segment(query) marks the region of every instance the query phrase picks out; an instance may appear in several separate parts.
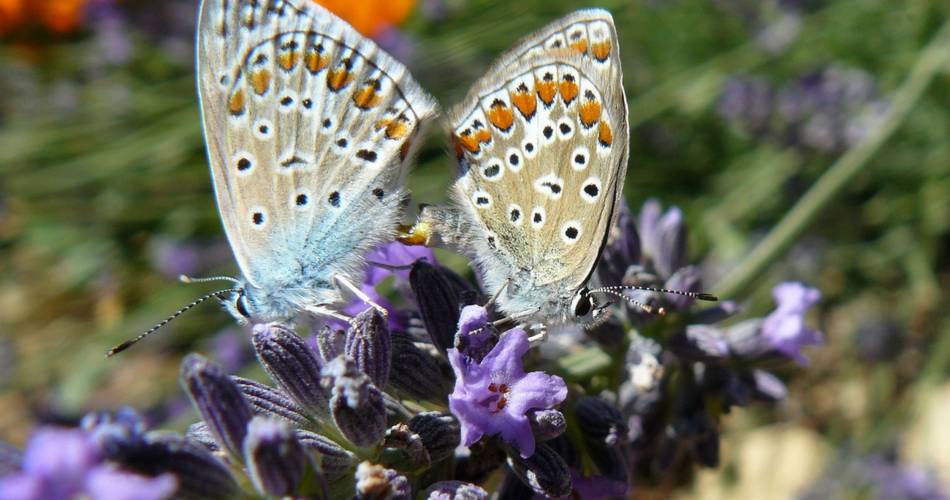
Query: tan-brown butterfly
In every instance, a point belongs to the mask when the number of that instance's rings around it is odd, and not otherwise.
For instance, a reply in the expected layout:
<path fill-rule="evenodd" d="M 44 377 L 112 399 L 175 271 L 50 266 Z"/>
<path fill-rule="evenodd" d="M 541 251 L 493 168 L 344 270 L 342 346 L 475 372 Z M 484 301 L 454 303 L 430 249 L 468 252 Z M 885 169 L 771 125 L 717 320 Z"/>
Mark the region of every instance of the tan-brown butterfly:
<path fill-rule="evenodd" d="M 587 288 L 611 228 L 618 215 L 628 158 L 629 132 L 617 34 L 611 14 L 603 10 L 581 10 L 562 18 L 523 39 L 497 61 L 450 113 L 450 127 L 460 171 L 451 193 L 454 203 L 447 207 L 426 207 L 415 230 L 428 231 L 444 244 L 472 258 L 485 290 L 494 296 L 499 309 L 512 318 L 545 325 L 594 323 L 602 310 L 591 294 L 600 293 L 624 296 L 617 287 Z M 709 295 L 670 291 L 708 299 Z"/>

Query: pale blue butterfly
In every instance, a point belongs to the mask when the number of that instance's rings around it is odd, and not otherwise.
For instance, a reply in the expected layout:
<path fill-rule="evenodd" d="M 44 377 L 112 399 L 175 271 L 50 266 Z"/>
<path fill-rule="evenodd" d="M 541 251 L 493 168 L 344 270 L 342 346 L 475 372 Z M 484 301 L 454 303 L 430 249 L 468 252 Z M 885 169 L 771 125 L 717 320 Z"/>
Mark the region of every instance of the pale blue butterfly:
<path fill-rule="evenodd" d="M 228 239 L 243 276 L 234 288 L 212 293 L 198 301 L 218 296 L 238 321 L 288 320 L 303 312 L 346 319 L 337 309 L 345 299 L 344 290 L 363 299 L 358 285 L 367 251 L 395 237 L 406 195 L 405 182 L 414 141 L 425 123 L 436 114 L 436 104 L 413 79 L 407 69 L 343 21 L 310 0 L 206 0 L 201 3 L 197 41 L 197 80 L 206 142 L 218 207 Z M 135 339 L 112 350 L 116 353 L 139 339 Z"/>

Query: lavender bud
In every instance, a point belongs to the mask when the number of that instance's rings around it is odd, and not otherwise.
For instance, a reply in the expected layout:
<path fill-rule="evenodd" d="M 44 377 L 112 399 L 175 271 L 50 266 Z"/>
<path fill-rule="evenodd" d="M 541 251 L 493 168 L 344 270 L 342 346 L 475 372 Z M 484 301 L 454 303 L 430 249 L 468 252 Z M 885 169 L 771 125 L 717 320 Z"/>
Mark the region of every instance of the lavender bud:
<path fill-rule="evenodd" d="M 555 498 L 559 498 L 570 494 L 572 490 L 572 481 L 570 472 L 567 465 L 560 456 L 544 443 L 538 443 L 533 455 L 526 459 L 521 458 L 516 450 L 508 454 L 508 464 L 512 471 L 522 482 L 530 487 L 535 493 Z"/>
<path fill-rule="evenodd" d="M 421 497 L 427 500 L 488 500 L 489 496 L 485 490 L 478 486 L 473 484 L 460 481 L 441 481 L 430 486 L 425 491 Z"/>
<path fill-rule="evenodd" d="M 401 332 L 391 332 L 393 352 L 389 385 L 413 399 L 436 401 L 444 401 L 448 396 L 451 370 L 443 358 L 439 357 L 433 352 L 428 352 L 417 346 L 409 334 Z"/>
<path fill-rule="evenodd" d="M 360 500 L 408 500 L 412 498 L 410 485 L 408 479 L 394 470 L 390 469 L 364 461 L 358 465 L 355 476 L 356 480 L 356 498 Z"/>
<path fill-rule="evenodd" d="M 528 417 L 532 428 L 532 432 L 538 440 L 545 441 L 550 440 L 562 434 L 566 429 L 566 420 L 564 416 L 560 411 L 552 409 L 546 410 L 536 410 L 529 412 Z"/>
<path fill-rule="evenodd" d="M 622 442 L 625 438 L 627 433 L 626 422 L 621 412 L 611 404 L 598 397 L 592 396 L 586 396 L 579 399 L 575 406 L 575 413 L 578 422 L 578 426 L 585 438 L 610 446 L 614 446 Z"/>
<path fill-rule="evenodd" d="M 741 373 L 741 377 L 747 381 L 754 390 L 753 395 L 757 401 L 772 402 L 779 401 L 785 399 L 788 394 L 786 386 L 779 378 L 772 374 L 763 370 L 755 369 L 750 372 Z"/>
<path fill-rule="evenodd" d="M 607 244 L 604 248 L 597 271 L 602 283 L 612 285 L 621 283 L 629 265 L 640 261 L 640 238 L 636 226 L 635 219 L 631 214 L 626 202 L 622 201 L 616 225 L 610 229 Z"/>
<path fill-rule="evenodd" d="M 385 434 L 383 445 L 386 449 L 383 460 L 387 464 L 402 470 L 420 470 L 428 468 L 432 461 L 419 435 L 411 431 L 405 423 L 399 423 L 388 429 Z"/>
<path fill-rule="evenodd" d="M 684 265 L 686 260 L 686 253 L 687 231 L 681 210 L 674 206 L 661 216 L 656 229 L 656 254 L 652 256 L 656 269 L 662 276 L 669 277 L 678 269 Z"/>
<path fill-rule="evenodd" d="M 741 358 L 749 359 L 758 357 L 772 350 L 772 347 L 765 337 L 761 335 L 763 320 L 762 318 L 754 318 L 737 323 L 729 327 L 726 333 L 725 338 L 730 352 L 734 355 Z"/>
<path fill-rule="evenodd" d="M 721 330 L 715 327 L 707 325 L 688 325 L 685 329 L 677 332 L 670 337 L 668 347 L 680 358 L 691 361 L 713 361 L 728 357 L 730 353 L 728 344 Z"/>
<path fill-rule="evenodd" d="M 455 448 L 459 445 L 461 437 L 460 424 L 453 415 L 436 412 L 422 412 L 411 418 L 408 423 L 408 428 L 419 435 L 430 457 L 432 462 L 437 462 L 453 456 Z"/>
<path fill-rule="evenodd" d="M 377 387 L 384 387 L 388 381 L 390 369 L 391 343 L 387 320 L 374 308 L 369 308 L 354 318 L 346 334 L 345 345 L 345 355 L 354 360 L 358 369 L 366 373 Z"/>
<path fill-rule="evenodd" d="M 327 364 L 339 355 L 343 353 L 346 335 L 343 330 L 335 329 L 325 325 L 320 331 L 315 334 L 314 338 L 321 364 Z"/>
<path fill-rule="evenodd" d="M 123 407 L 113 413 L 109 412 L 99 412 L 87 414 L 82 418 L 80 426 L 89 433 L 103 451 L 105 455 L 110 456 L 119 449 L 139 443 L 143 440 L 146 427 L 144 421 L 139 414 L 129 407 Z"/>
<path fill-rule="evenodd" d="M 238 488 L 226 464 L 217 458 L 202 445 L 179 435 L 163 432 L 149 432 L 138 445 L 123 448 L 110 458 L 128 469 L 149 476 L 154 476 L 165 473 L 172 473 L 179 483 L 175 498 L 233 498 L 238 492 Z"/>
<path fill-rule="evenodd" d="M 410 284 L 417 301 L 419 311 L 431 340 L 438 348 L 444 354 L 448 348 L 453 347 L 461 305 L 458 287 L 444 273 L 442 269 L 420 260 L 413 264 L 409 277 Z"/>
<path fill-rule="evenodd" d="M 698 292 L 701 288 L 701 272 L 696 266 L 687 266 L 677 269 L 666 281 L 663 287 L 668 289 L 686 292 Z M 678 310 L 683 310 L 689 308 L 695 301 L 693 298 L 681 295 L 667 294 L 664 300 L 669 304 L 671 309 Z"/>
<path fill-rule="evenodd" d="M 221 449 L 205 422 L 196 422 L 188 427 L 185 436 L 190 439 L 205 446 L 210 452 L 215 452 Z"/>
<path fill-rule="evenodd" d="M 533 498 L 536 496 L 534 491 L 513 473 L 510 472 L 505 474 L 502 482 L 497 491 L 496 500 L 522 500 L 528 498 Z"/>
<path fill-rule="evenodd" d="M 297 439 L 306 451 L 310 453 L 320 465 L 320 470 L 327 481 L 332 481 L 344 475 L 356 462 L 356 456 L 343 448 L 333 441 L 321 435 L 307 431 L 297 430 L 296 435 Z"/>
<path fill-rule="evenodd" d="M 301 338 L 285 326 L 275 323 L 255 325 L 252 340 L 259 360 L 272 379 L 310 415 L 325 415 L 327 410 L 327 395 L 320 382 L 321 378 L 320 374 L 321 366 L 314 353 Z"/>
<path fill-rule="evenodd" d="M 257 490 L 262 494 L 272 496 L 283 496 L 292 494 L 297 488 L 304 473 L 307 462 L 303 449 L 295 437 L 293 429 L 284 421 L 260 416 L 256 416 L 250 423 L 247 437 L 244 443 L 244 456 L 250 478 Z"/>
<path fill-rule="evenodd" d="M 295 426 L 308 426 L 311 422 L 299 405 L 282 392 L 259 382 L 236 376 L 231 376 L 250 404 L 255 414 L 284 419 Z"/>
<path fill-rule="evenodd" d="M 352 360 L 340 356 L 325 367 L 323 379 L 326 386 L 331 387 L 330 408 L 334 422 L 343 435 L 354 444 L 361 447 L 371 446 L 379 442 L 386 429 L 386 409 L 382 394 L 371 381 L 367 375 L 359 371 Z"/>
<path fill-rule="evenodd" d="M 250 406 L 235 383 L 219 366 L 196 354 L 190 354 L 182 361 L 180 378 L 182 386 L 189 395 L 194 406 L 219 444 L 228 450 L 235 457 L 240 457 L 242 444 L 246 434 L 247 426 L 253 415 Z"/>

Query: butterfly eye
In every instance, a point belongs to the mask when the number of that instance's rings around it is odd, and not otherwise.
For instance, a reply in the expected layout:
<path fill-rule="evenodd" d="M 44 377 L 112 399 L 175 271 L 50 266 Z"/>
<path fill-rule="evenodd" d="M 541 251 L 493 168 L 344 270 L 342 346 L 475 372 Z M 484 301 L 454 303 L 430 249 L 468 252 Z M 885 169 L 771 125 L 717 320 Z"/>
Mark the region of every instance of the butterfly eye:
<path fill-rule="evenodd" d="M 573 298 L 571 307 L 575 316 L 579 318 L 588 315 L 592 309 L 592 302 L 588 291 L 585 287 L 577 293 Z"/>
<path fill-rule="evenodd" d="M 247 308 L 246 297 L 245 293 L 242 291 L 238 296 L 235 301 L 235 308 L 240 314 L 246 318 L 250 319 L 250 314 Z"/>

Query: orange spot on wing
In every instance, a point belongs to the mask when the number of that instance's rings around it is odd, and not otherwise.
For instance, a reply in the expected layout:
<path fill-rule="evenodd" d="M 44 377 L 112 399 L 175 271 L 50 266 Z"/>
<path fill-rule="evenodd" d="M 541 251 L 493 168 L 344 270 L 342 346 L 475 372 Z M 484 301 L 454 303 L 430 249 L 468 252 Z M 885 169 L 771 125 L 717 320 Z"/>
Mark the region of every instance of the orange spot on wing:
<path fill-rule="evenodd" d="M 300 57 L 300 53 L 293 50 L 281 53 L 278 57 L 278 63 L 280 67 L 287 71 L 291 71 L 298 64 Z"/>
<path fill-rule="evenodd" d="M 502 131 L 507 132 L 512 126 L 514 119 L 513 111 L 501 101 L 496 101 L 491 106 L 488 112 L 488 119 L 495 127 Z"/>
<path fill-rule="evenodd" d="M 588 43 L 586 39 L 581 39 L 570 44 L 570 47 L 575 53 L 582 54 L 586 52 L 588 48 Z"/>
<path fill-rule="evenodd" d="M 468 151 L 473 154 L 477 153 L 480 148 L 478 139 L 473 135 L 469 131 L 468 133 L 464 133 L 456 137 L 457 144 L 462 148 Z"/>
<path fill-rule="evenodd" d="M 253 89 L 256 94 L 261 95 L 267 92 L 271 81 L 271 72 L 266 69 L 260 69 L 251 73 L 249 80 Z"/>
<path fill-rule="evenodd" d="M 328 66 L 330 61 L 330 55 L 324 55 L 315 50 L 311 50 L 306 53 L 304 57 L 304 62 L 308 70 L 313 74 L 318 73 Z"/>
<path fill-rule="evenodd" d="M 385 129 L 385 137 L 392 140 L 399 139 L 406 136 L 409 132 L 409 125 L 407 120 L 402 117 L 394 119 L 388 119 L 380 120 L 376 125 L 376 130 Z"/>
<path fill-rule="evenodd" d="M 582 103 L 579 109 L 580 119 L 585 128 L 590 128 L 599 120 L 601 113 L 601 106 L 599 102 L 595 100 L 589 100 Z"/>
<path fill-rule="evenodd" d="M 599 127 L 598 140 L 600 144 L 606 147 L 611 146 L 613 137 L 612 136 L 612 131 L 609 125 L 605 121 L 601 121 Z"/>
<path fill-rule="evenodd" d="M 369 109 L 376 106 L 381 100 L 380 96 L 376 93 L 376 89 L 374 84 L 366 84 L 353 95 L 354 102 L 359 109 Z"/>
<path fill-rule="evenodd" d="M 232 94 L 228 101 L 228 106 L 229 112 L 233 115 L 238 116 L 242 114 L 245 109 L 245 95 L 243 89 L 239 89 L 233 94 Z"/>
<path fill-rule="evenodd" d="M 329 70 L 327 77 L 327 84 L 328 88 L 334 91 L 339 91 L 350 83 L 353 79 L 353 77 L 348 70 L 344 68 L 339 68 L 341 69 Z"/>
<path fill-rule="evenodd" d="M 536 91 L 538 96 L 546 106 L 552 103 L 557 92 L 557 84 L 553 81 L 537 81 L 536 79 L 535 84 Z"/>
<path fill-rule="evenodd" d="M 565 104 L 566 105 L 570 104 L 576 97 L 579 92 L 579 88 L 576 81 L 565 79 L 560 82 L 560 93 Z"/>
<path fill-rule="evenodd" d="M 529 119 L 534 116 L 537 104 L 535 97 L 523 86 L 510 95 L 511 100 L 513 104 L 526 119 Z"/>
<path fill-rule="evenodd" d="M 603 42 L 595 43 L 591 47 L 594 58 L 599 61 L 605 61 L 609 57 L 611 49 L 611 44 L 608 40 Z"/>
<path fill-rule="evenodd" d="M 475 139 L 480 143 L 490 143 L 492 137 L 490 132 L 487 128 L 483 128 L 475 131 Z"/>

